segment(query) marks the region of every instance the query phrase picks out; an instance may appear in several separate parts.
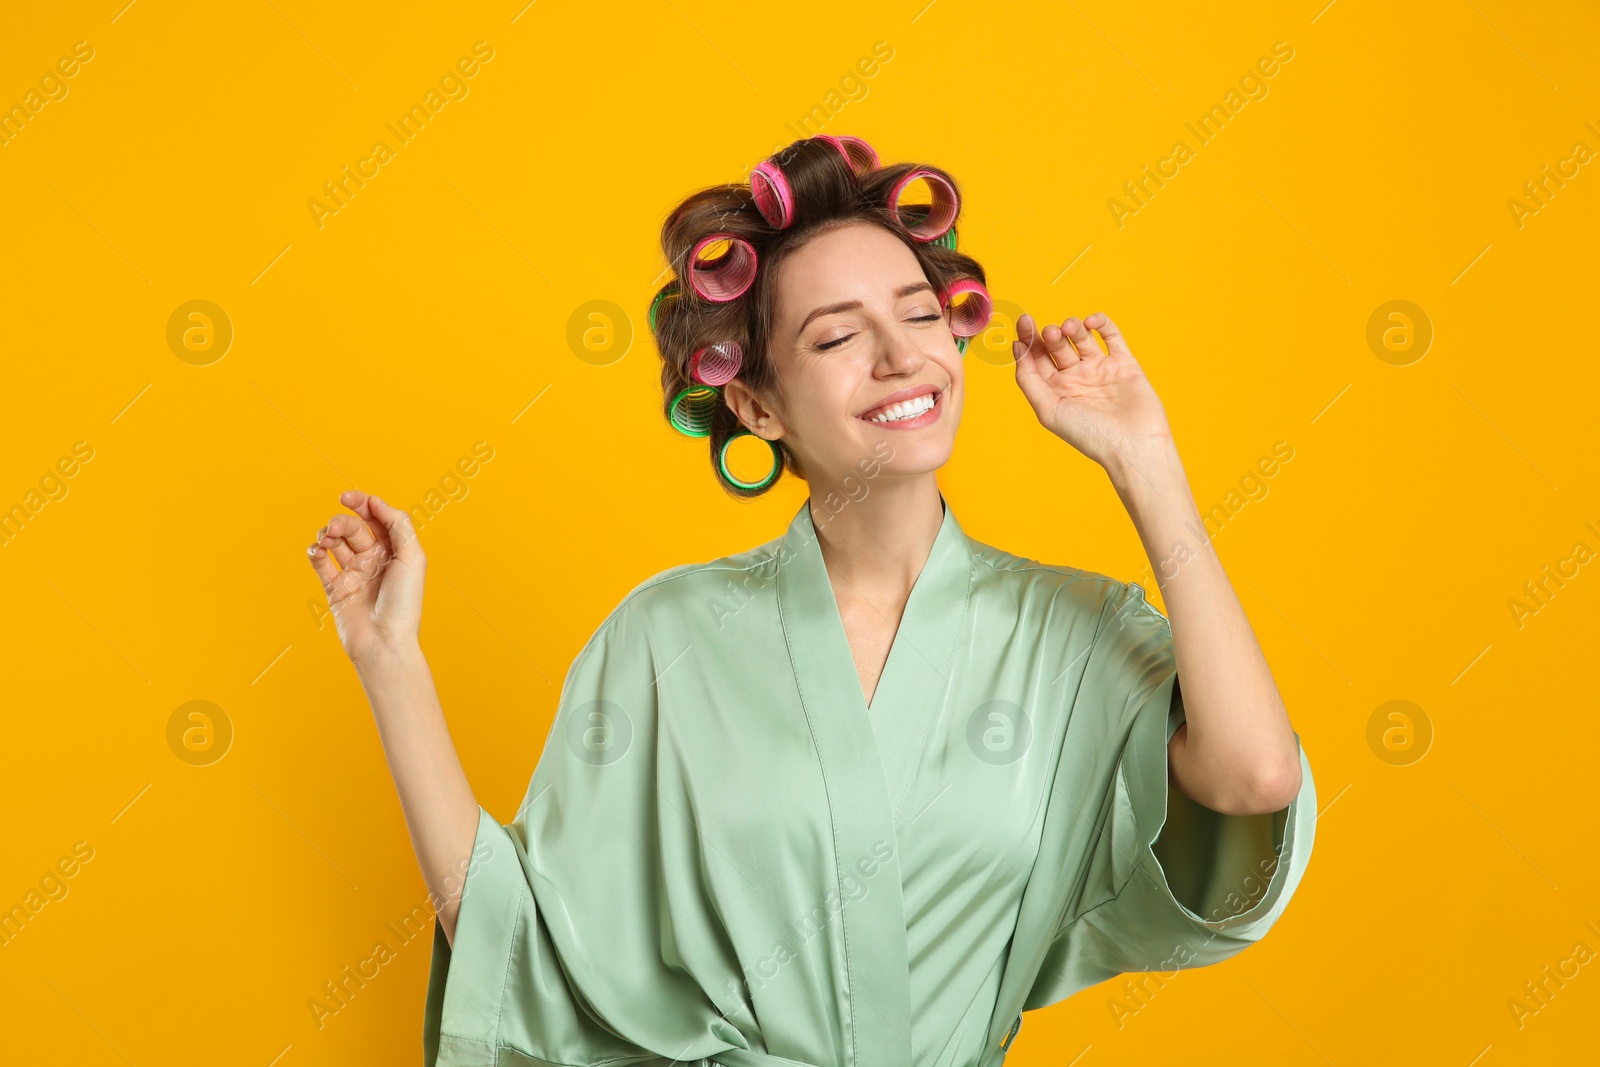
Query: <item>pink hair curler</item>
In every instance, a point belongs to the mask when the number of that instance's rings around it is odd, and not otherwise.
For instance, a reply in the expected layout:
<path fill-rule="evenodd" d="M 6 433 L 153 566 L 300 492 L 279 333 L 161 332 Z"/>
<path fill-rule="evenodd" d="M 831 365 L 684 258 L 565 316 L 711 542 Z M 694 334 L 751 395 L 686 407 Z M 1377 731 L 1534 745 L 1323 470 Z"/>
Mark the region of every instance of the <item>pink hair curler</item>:
<path fill-rule="evenodd" d="M 964 279 L 953 284 L 942 296 L 941 303 L 950 311 L 950 329 L 956 337 L 973 337 L 987 327 L 992 317 L 992 300 L 986 288 L 976 280 Z M 955 299 L 966 293 L 966 299 L 958 305 Z"/>
<path fill-rule="evenodd" d="M 755 280 L 757 269 L 757 255 L 754 248 L 747 240 L 730 233 L 714 233 L 696 242 L 689 256 L 687 273 L 690 284 L 696 294 L 712 302 L 728 302 L 741 296 Z M 707 261 L 701 260 L 700 255 L 704 247 L 720 241 L 729 241 L 729 248 L 725 253 Z"/>
<path fill-rule="evenodd" d="M 690 378 L 697 382 L 709 386 L 721 386 L 732 380 L 737 374 L 742 364 L 742 347 L 734 341 L 720 341 L 699 349 L 692 355 L 689 366 Z"/>
<path fill-rule="evenodd" d="M 887 206 L 918 242 L 928 242 L 940 238 L 952 227 L 959 213 L 959 198 L 953 185 L 943 176 L 927 169 L 913 169 L 896 182 L 888 194 Z M 906 220 L 907 213 L 921 207 L 901 208 L 900 200 L 906 190 L 917 178 L 926 181 L 933 195 L 932 203 L 927 207 L 927 213 L 909 224 Z"/>
<path fill-rule="evenodd" d="M 793 193 L 785 176 L 776 163 L 769 159 L 757 165 L 751 174 L 750 184 L 754 201 L 762 216 L 768 224 L 778 229 L 785 229 L 793 222 L 795 210 Z"/>
<path fill-rule="evenodd" d="M 821 134 L 816 138 L 830 143 L 837 149 L 854 172 L 859 176 L 878 167 L 878 156 L 870 144 L 861 138 L 850 136 L 840 136 Z"/>
<path fill-rule="evenodd" d="M 795 214 L 795 201 L 792 189 L 779 165 L 769 158 L 756 166 L 751 173 L 750 184 L 754 203 L 766 222 L 777 229 L 785 229 L 793 223 Z M 859 176 L 877 167 L 878 159 L 876 152 L 867 142 L 859 138 L 847 136 L 818 135 L 815 139 L 825 141 L 836 149 L 855 175 Z"/>

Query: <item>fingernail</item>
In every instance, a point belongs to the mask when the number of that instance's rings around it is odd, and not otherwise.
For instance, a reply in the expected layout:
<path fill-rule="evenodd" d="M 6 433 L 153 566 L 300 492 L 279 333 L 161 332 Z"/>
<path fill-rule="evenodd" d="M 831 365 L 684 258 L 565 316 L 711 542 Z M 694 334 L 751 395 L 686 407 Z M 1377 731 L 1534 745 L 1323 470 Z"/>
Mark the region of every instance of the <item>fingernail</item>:
<path fill-rule="evenodd" d="M 383 500 L 379 496 L 373 495 L 368 498 L 373 502 L 380 505 L 384 504 Z"/>

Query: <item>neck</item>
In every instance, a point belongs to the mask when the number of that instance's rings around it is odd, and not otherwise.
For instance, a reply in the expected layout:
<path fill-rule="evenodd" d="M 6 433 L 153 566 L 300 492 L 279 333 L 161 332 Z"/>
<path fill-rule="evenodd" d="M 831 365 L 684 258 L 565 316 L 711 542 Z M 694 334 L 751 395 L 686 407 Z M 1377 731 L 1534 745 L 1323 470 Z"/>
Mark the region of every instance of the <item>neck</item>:
<path fill-rule="evenodd" d="M 808 505 L 830 579 L 847 581 L 866 597 L 905 600 L 929 557 L 944 518 L 938 485 L 932 472 L 902 479 L 881 477 L 850 494 L 839 488 L 813 484 Z"/>

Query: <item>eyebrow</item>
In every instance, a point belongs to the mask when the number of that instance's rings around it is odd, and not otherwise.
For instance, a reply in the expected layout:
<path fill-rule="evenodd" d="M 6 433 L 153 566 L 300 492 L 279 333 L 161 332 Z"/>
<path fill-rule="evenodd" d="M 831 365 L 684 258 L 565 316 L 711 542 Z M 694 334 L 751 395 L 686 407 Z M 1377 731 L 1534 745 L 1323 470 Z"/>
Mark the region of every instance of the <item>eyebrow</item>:
<path fill-rule="evenodd" d="M 832 304 L 817 308 L 810 312 L 800 325 L 798 332 L 803 332 L 810 322 L 819 317 L 851 310 L 858 310 L 864 306 L 860 301 L 850 301 Z M 907 284 L 894 291 L 895 300 L 902 299 L 921 291 L 933 292 L 933 285 L 925 281 Z"/>

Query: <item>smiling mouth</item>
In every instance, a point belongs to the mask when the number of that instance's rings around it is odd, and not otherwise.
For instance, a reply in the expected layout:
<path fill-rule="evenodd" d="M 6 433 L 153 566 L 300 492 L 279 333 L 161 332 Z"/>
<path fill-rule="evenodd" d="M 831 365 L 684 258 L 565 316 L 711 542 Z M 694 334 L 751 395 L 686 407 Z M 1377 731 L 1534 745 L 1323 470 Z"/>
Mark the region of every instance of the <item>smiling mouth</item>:
<path fill-rule="evenodd" d="M 925 393 L 914 398 L 856 417 L 875 425 L 892 425 L 896 423 L 912 421 L 928 413 L 942 400 L 945 390 L 935 392 Z"/>

